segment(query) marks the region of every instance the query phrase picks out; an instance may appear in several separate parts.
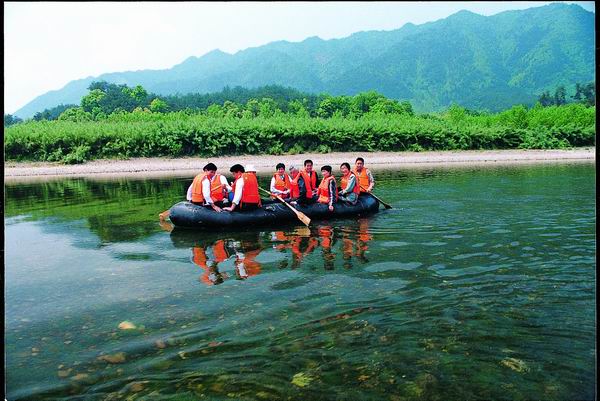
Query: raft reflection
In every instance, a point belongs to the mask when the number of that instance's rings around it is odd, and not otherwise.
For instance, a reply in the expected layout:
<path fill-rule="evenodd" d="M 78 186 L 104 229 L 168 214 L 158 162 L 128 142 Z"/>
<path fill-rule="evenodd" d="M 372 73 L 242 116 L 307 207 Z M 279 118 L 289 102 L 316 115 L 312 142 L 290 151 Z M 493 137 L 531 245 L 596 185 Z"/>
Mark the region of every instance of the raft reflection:
<path fill-rule="evenodd" d="M 369 231 L 369 220 L 365 218 L 354 221 L 347 222 L 341 226 L 322 224 L 311 227 L 296 227 L 285 230 L 271 231 L 256 231 L 209 233 L 174 229 L 171 233 L 171 239 L 175 247 L 189 247 L 191 251 L 190 261 L 201 268 L 200 282 L 209 286 L 221 284 L 226 280 L 232 278 L 243 280 L 262 273 L 263 265 L 257 258 L 265 251 L 273 251 L 285 254 L 284 258 L 279 260 L 279 268 L 298 269 L 310 254 L 318 254 L 317 249 L 321 248 L 321 256 L 325 270 L 333 270 L 336 260 L 340 254 L 344 269 L 352 269 L 354 260 L 364 263 L 368 262 L 366 255 L 372 236 Z M 311 261 L 311 268 L 315 264 Z"/>

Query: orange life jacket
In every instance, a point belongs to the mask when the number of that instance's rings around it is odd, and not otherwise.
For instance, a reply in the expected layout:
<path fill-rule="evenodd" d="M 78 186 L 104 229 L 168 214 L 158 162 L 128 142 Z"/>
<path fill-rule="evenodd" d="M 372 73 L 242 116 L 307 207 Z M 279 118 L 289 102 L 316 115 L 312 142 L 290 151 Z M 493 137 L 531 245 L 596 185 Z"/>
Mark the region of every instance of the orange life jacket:
<path fill-rule="evenodd" d="M 191 201 L 195 203 L 203 203 L 204 199 L 202 191 L 202 182 L 206 176 L 206 173 L 201 173 L 196 176 L 193 181 L 192 186 L 192 197 Z"/>
<path fill-rule="evenodd" d="M 218 240 L 213 246 L 213 251 L 215 259 L 215 262 L 219 263 L 224 261 L 228 259 L 229 257 L 225 247 L 225 242 L 222 240 Z"/>
<path fill-rule="evenodd" d="M 239 207 L 242 208 L 244 203 L 257 204 L 261 207 L 261 201 L 258 189 L 258 184 L 257 179 L 255 174 L 251 173 L 242 173 L 242 176 L 235 181 L 232 188 L 235 193 L 236 182 L 240 179 L 244 179 L 244 185 L 242 195 L 240 202 Z"/>
<path fill-rule="evenodd" d="M 332 235 L 333 233 L 331 227 L 322 227 L 318 229 L 318 232 L 321 238 L 321 245 L 325 250 L 329 250 L 331 249 L 332 241 Z"/>
<path fill-rule="evenodd" d="M 335 183 L 335 178 L 332 176 L 330 176 L 326 178 L 323 178 L 318 188 L 317 197 L 318 195 L 318 202 L 321 203 L 328 204 L 330 200 L 329 195 L 329 183 L 333 180 Z M 338 197 L 337 191 L 335 191 L 335 201 L 336 199 L 337 201 Z"/>
<path fill-rule="evenodd" d="M 205 199 L 204 198 L 202 190 L 202 184 L 205 179 L 209 179 L 205 172 L 204 174 L 198 175 L 194 180 L 192 188 L 192 202 L 197 203 L 203 203 Z M 219 174 L 215 174 L 212 181 L 210 183 L 210 196 L 213 202 L 218 202 L 224 200 L 223 186 L 221 183 Z M 198 180 L 196 179 L 201 176 L 203 177 Z"/>
<path fill-rule="evenodd" d="M 291 188 L 291 184 L 288 176 L 285 172 L 283 180 L 278 172 L 274 174 L 275 182 L 275 187 L 277 190 L 284 191 Z M 286 198 L 290 196 L 289 194 L 285 195 L 281 194 L 274 194 L 274 192 L 272 198 L 275 198 L 275 195 L 278 195 L 282 197 L 282 198 Z"/>
<path fill-rule="evenodd" d="M 357 184 L 359 187 L 360 192 L 366 192 L 366 189 L 370 186 L 368 174 L 368 169 L 363 167 L 363 168 L 360 174 L 357 171 L 355 167 L 352 171 L 356 176 L 358 180 Z"/>
<path fill-rule="evenodd" d="M 303 178 L 305 185 L 307 193 L 307 197 L 310 198 L 312 195 L 312 189 L 318 188 L 317 187 L 317 183 L 316 181 L 317 179 L 315 170 L 311 171 L 310 178 L 309 175 L 305 169 L 301 169 L 299 175 Z"/>
<path fill-rule="evenodd" d="M 207 258 L 204 248 L 199 246 L 195 246 L 192 248 L 193 256 L 193 262 L 199 266 L 207 271 L 208 271 Z"/>
<path fill-rule="evenodd" d="M 355 175 L 356 178 L 356 176 L 355 174 L 351 172 L 348 176 L 348 178 L 347 178 L 344 176 L 341 177 L 341 187 L 344 191 L 348 185 L 349 178 L 351 175 Z M 355 185 L 352 192 L 356 193 L 357 195 L 360 193 L 359 182 L 357 177 L 355 180 Z"/>

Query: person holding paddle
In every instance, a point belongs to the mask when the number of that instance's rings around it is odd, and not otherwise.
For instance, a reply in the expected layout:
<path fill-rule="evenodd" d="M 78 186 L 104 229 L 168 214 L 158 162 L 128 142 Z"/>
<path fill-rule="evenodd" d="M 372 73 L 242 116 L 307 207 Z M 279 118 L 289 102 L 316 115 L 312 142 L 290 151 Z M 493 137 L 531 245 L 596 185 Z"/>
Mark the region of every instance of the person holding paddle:
<path fill-rule="evenodd" d="M 371 193 L 374 186 L 374 179 L 372 174 L 368 168 L 364 167 L 364 160 L 362 157 L 358 157 L 355 163 L 355 167 L 352 172 L 355 174 L 358 179 L 360 190 L 361 193 L 366 192 Z"/>

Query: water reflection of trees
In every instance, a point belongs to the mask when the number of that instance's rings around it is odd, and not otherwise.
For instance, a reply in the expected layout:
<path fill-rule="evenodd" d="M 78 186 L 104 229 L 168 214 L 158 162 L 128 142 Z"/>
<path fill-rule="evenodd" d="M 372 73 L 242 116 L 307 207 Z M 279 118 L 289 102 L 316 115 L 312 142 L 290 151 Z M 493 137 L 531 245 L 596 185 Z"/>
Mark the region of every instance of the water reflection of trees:
<path fill-rule="evenodd" d="M 355 262 L 364 263 L 368 262 L 367 253 L 372 236 L 369 231 L 369 220 L 365 218 L 337 225 L 319 224 L 311 228 L 303 227 L 291 227 L 286 229 L 271 231 L 217 232 L 209 233 L 175 229 L 171 233 L 171 239 L 175 247 L 190 249 L 190 262 L 202 269 L 198 280 L 205 285 L 218 285 L 229 279 L 245 280 L 259 274 L 264 270 L 263 263 L 257 260 L 261 253 L 270 250 L 285 254 L 284 258 L 279 260 L 279 269 L 289 268 L 294 269 L 302 268 L 303 264 L 311 254 L 321 256 L 311 258 L 310 266 L 314 266 L 315 259 L 320 259 L 325 270 L 334 270 L 337 260 L 343 269 L 352 269 Z"/>

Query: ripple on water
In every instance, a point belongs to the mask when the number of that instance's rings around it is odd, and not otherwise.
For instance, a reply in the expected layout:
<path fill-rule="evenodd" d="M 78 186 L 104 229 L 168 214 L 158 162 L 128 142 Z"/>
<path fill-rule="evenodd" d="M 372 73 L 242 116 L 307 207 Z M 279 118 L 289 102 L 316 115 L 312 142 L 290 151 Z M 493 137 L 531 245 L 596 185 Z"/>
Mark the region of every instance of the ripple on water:
<path fill-rule="evenodd" d="M 483 256 L 487 256 L 492 254 L 489 252 L 480 252 L 478 253 L 460 254 L 453 257 L 450 259 L 456 260 L 460 260 L 467 259 L 472 257 Z"/>
<path fill-rule="evenodd" d="M 386 241 L 379 244 L 383 247 L 395 247 L 406 246 L 410 244 L 408 242 L 398 241 Z"/>
<path fill-rule="evenodd" d="M 423 265 L 422 263 L 418 262 L 409 262 L 405 263 L 397 262 L 382 262 L 380 263 L 376 263 L 369 266 L 364 269 L 365 271 L 372 272 L 380 272 L 392 270 L 413 270 Z"/>
<path fill-rule="evenodd" d="M 511 230 L 503 229 L 497 229 L 493 231 L 491 231 L 491 234 L 504 234 L 513 232 Z"/>

